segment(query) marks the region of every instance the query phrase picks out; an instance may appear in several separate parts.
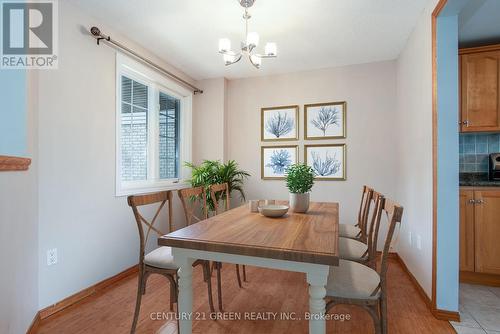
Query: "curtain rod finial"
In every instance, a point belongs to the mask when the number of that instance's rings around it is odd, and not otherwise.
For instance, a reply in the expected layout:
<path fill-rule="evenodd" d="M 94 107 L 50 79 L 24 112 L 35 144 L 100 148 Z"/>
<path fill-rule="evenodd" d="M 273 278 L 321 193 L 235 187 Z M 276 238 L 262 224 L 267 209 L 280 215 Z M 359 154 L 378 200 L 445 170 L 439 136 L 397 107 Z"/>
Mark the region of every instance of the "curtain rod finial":
<path fill-rule="evenodd" d="M 92 27 L 91 27 L 90 31 L 93 36 L 100 36 L 101 34 L 100 29 L 94 26 Z"/>

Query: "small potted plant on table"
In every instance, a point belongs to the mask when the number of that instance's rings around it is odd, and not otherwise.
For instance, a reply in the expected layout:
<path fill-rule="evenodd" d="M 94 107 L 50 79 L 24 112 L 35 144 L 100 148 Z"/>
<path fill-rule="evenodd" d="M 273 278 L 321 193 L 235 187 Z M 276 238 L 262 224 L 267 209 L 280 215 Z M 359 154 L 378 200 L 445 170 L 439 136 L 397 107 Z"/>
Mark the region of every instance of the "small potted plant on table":
<path fill-rule="evenodd" d="M 296 164 L 288 167 L 286 171 L 286 183 L 290 193 L 289 197 L 290 207 L 294 212 L 303 213 L 308 211 L 310 199 L 310 191 L 314 183 L 314 173 L 312 168 L 304 164 Z"/>

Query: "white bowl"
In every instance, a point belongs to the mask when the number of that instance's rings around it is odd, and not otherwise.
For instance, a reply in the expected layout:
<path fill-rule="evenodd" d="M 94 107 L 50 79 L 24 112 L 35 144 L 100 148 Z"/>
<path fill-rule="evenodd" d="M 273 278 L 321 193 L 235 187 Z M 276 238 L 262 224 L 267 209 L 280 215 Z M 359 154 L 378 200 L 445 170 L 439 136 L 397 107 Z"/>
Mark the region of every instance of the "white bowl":
<path fill-rule="evenodd" d="M 259 212 L 263 215 L 267 217 L 275 218 L 280 217 L 284 215 L 288 212 L 289 208 L 288 206 L 284 205 L 263 205 L 258 208 Z"/>

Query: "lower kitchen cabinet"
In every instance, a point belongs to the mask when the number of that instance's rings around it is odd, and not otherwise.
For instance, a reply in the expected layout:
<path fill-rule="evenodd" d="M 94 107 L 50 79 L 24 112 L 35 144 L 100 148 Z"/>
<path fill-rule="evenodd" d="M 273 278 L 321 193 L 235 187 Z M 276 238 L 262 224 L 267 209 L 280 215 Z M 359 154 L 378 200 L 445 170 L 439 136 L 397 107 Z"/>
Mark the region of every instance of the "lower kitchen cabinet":
<path fill-rule="evenodd" d="M 480 191 L 474 190 L 474 201 L 477 203 L 474 205 L 475 257 L 475 271 L 481 273 L 496 274 L 500 275 L 500 190 L 482 190 Z"/>
<path fill-rule="evenodd" d="M 475 252 L 474 247 L 475 243 L 474 236 L 475 236 L 474 229 L 474 191 L 470 190 L 460 190 L 460 213 L 459 240 L 460 250 L 459 261 L 460 271 L 468 271 L 473 272 L 475 268 Z"/>
<path fill-rule="evenodd" d="M 500 188 L 460 188 L 460 227 L 459 236 L 460 252 L 459 259 L 460 271 L 472 273 L 500 275 Z"/>

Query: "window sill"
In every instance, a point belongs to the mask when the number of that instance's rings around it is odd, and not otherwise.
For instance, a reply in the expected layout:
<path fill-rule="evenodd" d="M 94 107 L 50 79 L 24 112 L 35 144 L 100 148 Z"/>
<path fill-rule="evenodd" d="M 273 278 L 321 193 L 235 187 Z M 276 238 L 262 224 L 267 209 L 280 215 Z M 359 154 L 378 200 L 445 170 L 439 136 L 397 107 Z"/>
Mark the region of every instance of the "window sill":
<path fill-rule="evenodd" d="M 190 187 L 190 184 L 186 182 L 180 182 L 176 183 L 162 183 L 147 185 L 140 185 L 127 187 L 119 189 L 116 189 L 116 197 L 121 197 L 131 195 L 144 194 L 163 191 L 174 190 L 178 190 L 188 188 Z"/>
<path fill-rule="evenodd" d="M 31 163 L 31 159 L 29 158 L 18 157 L 8 156 L 4 156 L 0 155 L 0 171 L 24 171 L 28 170 Z"/>

